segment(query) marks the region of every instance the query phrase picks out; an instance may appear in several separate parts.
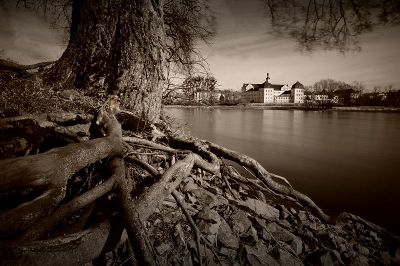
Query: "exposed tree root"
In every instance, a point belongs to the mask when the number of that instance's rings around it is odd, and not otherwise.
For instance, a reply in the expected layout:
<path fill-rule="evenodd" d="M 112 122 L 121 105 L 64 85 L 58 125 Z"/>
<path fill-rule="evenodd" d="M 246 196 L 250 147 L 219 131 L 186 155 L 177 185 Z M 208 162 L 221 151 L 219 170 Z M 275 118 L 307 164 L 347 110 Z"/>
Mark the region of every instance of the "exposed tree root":
<path fill-rule="evenodd" d="M 107 137 L 85 141 L 61 125 L 56 133 L 78 143 L 71 144 L 35 155 L 13 158 L 0 161 L 0 169 L 6 169 L 0 172 L 0 194 L 31 189 L 39 191 L 39 195 L 25 203 L 0 211 L 0 237 L 9 241 L 4 241 L 0 253 L 7 263 L 59 264 L 69 256 L 68 250 L 77 254 L 78 258 L 68 258 L 69 263 L 82 264 L 93 260 L 98 257 L 104 258 L 104 254 L 125 240 L 121 237 L 125 228 L 131 251 L 129 257 L 140 265 L 158 265 L 157 257 L 147 234 L 145 224 L 148 219 L 170 194 L 174 197 L 193 230 L 199 263 L 202 266 L 201 238 L 219 260 L 213 246 L 200 232 L 176 190 L 183 180 L 200 170 L 210 174 L 198 175 L 196 180 L 212 180 L 225 186 L 237 203 L 240 199 L 232 188 L 239 183 L 266 195 L 270 194 L 305 206 L 324 222 L 333 223 L 337 221 L 326 214 L 307 196 L 293 189 L 286 178 L 267 172 L 255 159 L 210 142 L 174 136 L 169 136 L 162 139 L 163 143 L 158 143 L 150 136 L 152 140 L 136 137 L 122 137 L 121 126 L 112 115 L 107 122 Z M 117 195 L 116 209 L 123 218 L 123 223 L 119 228 L 111 230 L 107 222 L 99 227 L 65 237 L 59 237 L 55 240 L 36 241 L 47 235 L 57 225 L 83 208 L 96 202 L 112 191 Z M 109 178 L 97 179 L 93 186 L 87 185 L 89 177 L 80 181 L 78 171 L 107 157 L 111 174 Z M 76 123 L 84 123 L 88 120 L 80 116 L 61 115 L 48 117 L 51 123 L 70 125 Z M 151 177 L 152 184 L 140 194 L 134 191 L 134 185 L 142 175 L 144 169 Z M 223 159 L 231 160 L 248 169 L 256 178 L 246 178 L 237 173 L 232 166 L 222 163 Z M 355 220 L 383 234 L 383 229 L 356 216 L 343 213 L 338 218 Z M 72 181 L 82 185 L 76 194 L 66 192 Z M 139 166 L 140 174 L 132 172 L 132 165 Z M 8 254 L 5 245 L 10 245 L 16 249 Z M 61 256 L 48 255 L 58 248 Z M 124 113 L 125 122 L 130 121 L 129 113 Z M 123 156 L 122 146 L 128 149 L 127 153 Z M 86 192 L 80 193 L 87 184 Z M 84 224 L 89 217 L 83 217 Z M 125 161 L 131 168 L 126 169 Z M 89 247 L 89 242 L 97 247 Z M 67 193 L 71 197 L 66 201 Z M 74 174 L 77 180 L 71 179 Z M 135 128 L 131 124 L 128 128 Z"/>
<path fill-rule="evenodd" d="M 81 232 L 60 237 L 56 239 L 33 242 L 21 245 L 11 246 L 8 244 L 0 246 L 0 265 L 82 265 L 93 260 L 100 255 L 103 247 L 108 237 L 110 227 L 108 222 L 104 222 L 104 223 Z"/>
<path fill-rule="evenodd" d="M 256 177 L 262 181 L 268 187 L 274 191 L 280 193 L 284 195 L 293 197 L 299 200 L 299 202 L 305 205 L 312 211 L 322 220 L 326 222 L 334 222 L 329 215 L 326 214 L 307 196 L 289 186 L 281 184 L 275 181 L 271 178 L 271 174 L 260 165 L 257 161 L 250 157 L 231 150 L 210 142 L 205 142 L 209 147 L 211 152 L 215 153 L 216 155 L 235 162 L 245 166 L 251 169 L 254 173 Z"/>

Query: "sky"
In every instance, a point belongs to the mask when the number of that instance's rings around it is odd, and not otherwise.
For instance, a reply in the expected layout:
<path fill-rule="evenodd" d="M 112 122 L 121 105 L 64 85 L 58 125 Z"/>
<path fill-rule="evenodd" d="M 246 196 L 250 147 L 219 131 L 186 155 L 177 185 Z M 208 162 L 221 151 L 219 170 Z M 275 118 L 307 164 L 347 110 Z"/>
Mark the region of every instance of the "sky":
<path fill-rule="evenodd" d="M 292 84 L 299 81 L 305 85 L 310 85 L 321 79 L 330 78 L 347 82 L 360 81 L 371 89 L 375 86 L 392 84 L 400 88 L 400 27 L 377 28 L 371 32 L 360 36 L 361 52 L 349 52 L 344 55 L 336 51 L 316 51 L 310 54 L 305 54 L 298 51 L 296 42 L 292 39 L 275 37 L 268 33 L 271 29 L 267 17 L 264 1 L 254 0 L 219 0 L 214 2 L 213 9 L 217 12 L 218 26 L 218 32 L 211 46 L 204 46 L 203 51 L 204 55 L 208 60 L 212 72 L 217 78 L 219 84 L 225 88 L 239 89 L 243 83 L 260 83 L 265 81 L 266 75 L 270 73 L 271 83 L 284 84 Z"/>
<path fill-rule="evenodd" d="M 217 20 L 217 34 L 210 45 L 200 45 L 200 49 L 208 61 L 211 72 L 217 79 L 220 88 L 239 90 L 243 83 L 260 83 L 265 81 L 266 75 L 270 73 L 271 83 L 280 84 L 292 84 L 299 81 L 305 85 L 310 85 L 321 79 L 330 78 L 347 82 L 361 81 L 371 90 L 374 86 L 391 84 L 400 88 L 400 77 L 399 73 L 400 59 L 400 27 L 385 27 L 377 28 L 371 32 L 360 36 L 361 52 L 349 52 L 344 55 L 336 51 L 329 51 L 317 50 L 310 54 L 305 54 L 298 51 L 296 42 L 292 39 L 274 36 L 268 33 L 271 30 L 263 0 L 212 0 L 212 7 L 216 14 Z M 66 46 L 64 33 L 50 28 L 48 21 L 42 17 L 29 10 L 8 5 L 6 7 L 0 0 L 0 52 L 4 58 L 8 58 L 23 64 L 29 64 L 43 61 L 54 60 L 60 57 Z"/>

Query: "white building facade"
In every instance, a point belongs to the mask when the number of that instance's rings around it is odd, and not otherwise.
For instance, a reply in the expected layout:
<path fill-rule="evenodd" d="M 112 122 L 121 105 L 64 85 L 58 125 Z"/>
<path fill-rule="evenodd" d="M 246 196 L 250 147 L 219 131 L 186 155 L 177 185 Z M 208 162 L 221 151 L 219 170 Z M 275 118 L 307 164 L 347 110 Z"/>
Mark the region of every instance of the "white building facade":
<path fill-rule="evenodd" d="M 280 104 L 295 103 L 299 104 L 304 103 L 304 86 L 300 82 L 296 82 L 290 89 L 288 85 L 270 84 L 269 72 L 265 82 L 260 84 L 243 84 L 242 89 L 242 98 L 245 102 L 254 103 L 260 103 L 271 104 L 278 103 Z"/>

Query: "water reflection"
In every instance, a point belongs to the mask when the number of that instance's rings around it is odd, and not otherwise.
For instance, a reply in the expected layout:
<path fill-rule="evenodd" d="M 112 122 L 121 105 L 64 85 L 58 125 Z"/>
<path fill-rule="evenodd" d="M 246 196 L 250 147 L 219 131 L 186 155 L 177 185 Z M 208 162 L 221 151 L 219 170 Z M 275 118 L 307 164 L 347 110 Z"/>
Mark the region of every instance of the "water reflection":
<path fill-rule="evenodd" d="M 187 125 L 190 133 L 201 138 L 207 139 L 254 157 L 268 170 L 287 177 L 295 187 L 309 195 L 324 208 L 330 212 L 349 211 L 362 215 L 399 233 L 400 213 L 395 211 L 400 203 L 399 189 L 400 185 L 400 155 L 400 115 L 387 113 L 325 112 L 317 112 L 262 110 L 212 109 L 193 108 L 186 109 L 166 109 L 168 113 Z"/>

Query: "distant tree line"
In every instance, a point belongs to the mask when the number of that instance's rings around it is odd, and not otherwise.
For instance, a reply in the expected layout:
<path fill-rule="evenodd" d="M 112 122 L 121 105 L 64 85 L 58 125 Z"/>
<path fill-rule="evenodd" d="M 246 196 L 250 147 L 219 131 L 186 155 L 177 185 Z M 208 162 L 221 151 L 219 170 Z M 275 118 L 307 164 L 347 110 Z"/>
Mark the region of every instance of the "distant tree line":
<path fill-rule="evenodd" d="M 368 92 L 365 85 L 361 82 L 355 81 L 350 84 L 344 82 L 331 79 L 323 79 L 305 88 L 306 99 L 310 99 L 310 95 L 320 94 L 327 95 L 331 103 L 335 96 L 337 97 L 338 101 L 333 103 L 336 104 L 350 106 L 385 106 L 400 107 L 400 90 L 391 85 L 385 86 L 375 86 L 371 92 Z"/>

